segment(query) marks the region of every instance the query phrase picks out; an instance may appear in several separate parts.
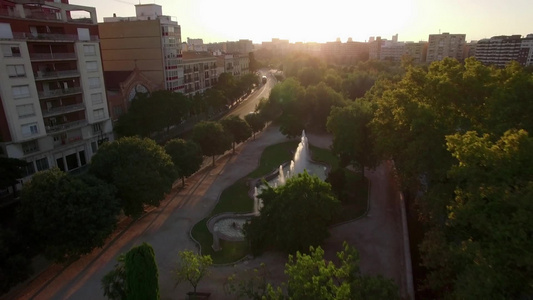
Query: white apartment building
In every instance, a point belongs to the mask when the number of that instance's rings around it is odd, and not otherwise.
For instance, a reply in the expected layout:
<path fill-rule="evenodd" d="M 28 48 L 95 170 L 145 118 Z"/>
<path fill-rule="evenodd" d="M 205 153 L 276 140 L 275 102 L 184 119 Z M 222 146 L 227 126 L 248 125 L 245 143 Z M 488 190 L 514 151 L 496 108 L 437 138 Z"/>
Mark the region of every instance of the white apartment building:
<path fill-rule="evenodd" d="M 439 61 L 447 57 L 454 58 L 458 60 L 464 60 L 463 53 L 465 42 L 466 34 L 457 34 L 443 33 L 441 34 L 430 34 L 429 36 L 426 62 L 430 63 L 434 61 Z"/>
<path fill-rule="evenodd" d="M 32 174 L 55 166 L 64 171 L 73 171 L 85 166 L 96 152 L 102 142 L 113 139 L 111 122 L 109 115 L 105 92 L 97 24 L 96 10 L 91 7 L 44 1 L 37 4 L 24 1 L 2 1 L 0 9 L 0 69 L 5 71 L 0 73 L 0 155 L 27 161 L 24 180 L 29 179 Z M 71 16 L 73 11 L 85 13 L 84 17 L 76 19 Z"/>

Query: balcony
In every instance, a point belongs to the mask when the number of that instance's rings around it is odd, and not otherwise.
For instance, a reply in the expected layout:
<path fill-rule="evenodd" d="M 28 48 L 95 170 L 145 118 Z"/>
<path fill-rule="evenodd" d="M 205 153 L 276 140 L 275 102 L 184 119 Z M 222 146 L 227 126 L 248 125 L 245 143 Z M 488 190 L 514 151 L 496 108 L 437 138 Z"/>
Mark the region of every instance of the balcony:
<path fill-rule="evenodd" d="M 77 111 L 85 110 L 85 105 L 82 103 L 77 103 L 77 104 L 62 106 L 51 108 L 47 110 L 42 110 L 43 117 L 49 117 L 53 116 L 60 115 Z"/>
<path fill-rule="evenodd" d="M 72 42 L 79 41 L 79 36 L 75 34 L 64 34 L 40 33 L 18 32 L 13 32 L 13 39 L 20 39 L 34 41 L 59 41 L 66 42 L 64 41 Z M 90 35 L 90 41 L 99 41 L 98 35 Z"/>
<path fill-rule="evenodd" d="M 53 133 L 63 132 L 69 130 L 77 128 L 80 128 L 87 125 L 88 124 L 87 120 L 77 120 L 79 121 L 70 122 L 56 125 L 52 126 L 46 126 L 46 131 L 48 134 Z"/>
<path fill-rule="evenodd" d="M 31 61 L 42 61 L 61 60 L 76 60 L 77 58 L 75 53 L 31 53 L 30 56 Z"/>
<path fill-rule="evenodd" d="M 67 70 L 65 71 L 59 71 L 43 72 L 39 71 L 34 74 L 35 76 L 35 80 L 37 81 L 44 80 L 63 79 L 61 78 L 79 77 L 81 73 L 77 70 Z"/>
<path fill-rule="evenodd" d="M 82 93 L 82 88 L 80 87 L 71 87 L 73 88 L 63 89 L 59 89 L 47 91 L 39 91 L 39 99 L 45 99 L 64 96 L 77 94 Z"/>

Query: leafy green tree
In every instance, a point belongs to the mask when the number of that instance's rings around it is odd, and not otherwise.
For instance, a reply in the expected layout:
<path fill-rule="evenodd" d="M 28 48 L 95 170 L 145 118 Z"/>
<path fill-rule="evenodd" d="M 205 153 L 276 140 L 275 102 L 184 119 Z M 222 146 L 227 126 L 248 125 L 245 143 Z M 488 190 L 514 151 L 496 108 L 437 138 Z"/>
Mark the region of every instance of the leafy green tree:
<path fill-rule="evenodd" d="M 220 121 L 226 132 L 229 132 L 232 136 L 232 141 L 233 153 L 235 153 L 235 147 L 237 143 L 243 142 L 250 138 L 252 134 L 252 130 L 248 124 L 242 119 L 238 116 L 230 116 L 230 117 L 223 119 Z"/>
<path fill-rule="evenodd" d="M 524 130 L 510 130 L 494 143 L 488 134 L 480 136 L 474 131 L 447 136 L 447 145 L 457 162 L 450 170 L 450 180 L 455 183 L 454 199 L 448 205 L 447 219 L 444 227 L 434 227 L 428 234 L 421 247 L 425 266 L 431 270 L 426 283 L 427 287 L 456 299 L 479 299 L 486 298 L 519 299 L 533 293 L 533 281 L 530 275 L 533 268 L 533 254 L 528 249 L 532 248 L 533 221 L 528 216 L 533 214 L 533 204 L 530 200 L 533 194 L 533 141 Z"/>
<path fill-rule="evenodd" d="M 209 255 L 203 255 L 195 253 L 191 251 L 181 251 L 177 254 L 179 255 L 179 260 L 174 270 L 174 274 L 177 282 L 176 285 L 178 285 L 183 282 L 189 282 L 193 288 L 193 292 L 196 294 L 198 283 L 209 273 L 209 269 L 213 262 Z"/>
<path fill-rule="evenodd" d="M 256 112 L 252 113 L 250 113 L 246 115 L 245 115 L 244 119 L 251 129 L 253 134 L 253 138 L 255 141 L 255 135 L 256 133 L 261 131 L 265 126 L 265 121 L 263 117 L 260 113 Z"/>
<path fill-rule="evenodd" d="M 127 291 L 127 299 L 137 299 L 141 300 L 152 299 L 159 299 L 158 269 L 155 259 L 155 254 L 152 246 L 146 243 L 145 243 L 133 248 L 126 253 L 124 261 Z"/>
<path fill-rule="evenodd" d="M 125 257 L 123 253 L 117 258 L 117 262 L 112 270 L 107 273 L 101 280 L 102 289 L 104 290 L 104 295 L 107 299 L 114 300 L 127 300 L 127 296 L 128 292 L 126 282 Z"/>
<path fill-rule="evenodd" d="M 217 122 L 207 121 L 202 122 L 198 123 L 194 126 L 192 136 L 192 140 L 199 144 L 202 150 L 202 153 L 206 156 L 212 156 L 212 165 L 215 166 L 215 156 L 218 155 L 224 154 L 225 151 L 231 149 L 232 139 L 231 135 L 227 132 L 226 132 L 221 124 Z"/>
<path fill-rule="evenodd" d="M 56 168 L 34 174 L 30 182 L 25 185 L 22 193 L 20 210 L 18 216 L 18 220 L 23 226 L 35 244 L 41 246 L 44 256 L 57 262 L 63 262 L 76 259 L 80 256 L 91 252 L 94 248 L 103 246 L 105 240 L 115 228 L 120 207 L 115 197 L 115 188 L 111 185 L 103 182 L 92 176 L 75 177 L 67 174 Z"/>
<path fill-rule="evenodd" d="M 378 162 L 378 157 L 374 145 L 374 141 L 369 124 L 373 118 L 373 113 L 369 103 L 355 100 L 355 102 L 348 106 L 344 107 L 334 107 L 328 119 L 327 124 L 328 131 L 332 133 L 334 137 L 332 147 L 333 152 L 341 156 L 349 158 L 351 163 L 357 162 L 361 168 L 361 173 L 364 178 L 364 167 L 374 167 Z"/>
<path fill-rule="evenodd" d="M 150 95 L 147 93 L 138 93 L 132 101 L 127 113 L 120 116 L 114 127 L 114 131 L 121 137 L 132 136 L 138 135 L 142 137 L 149 137 L 151 133 L 156 131 L 158 126 L 156 122 L 158 120 L 156 111 L 150 100 Z"/>
<path fill-rule="evenodd" d="M 23 177 L 22 169 L 27 165 L 27 162 L 22 160 L 11 158 L 4 157 L 0 157 L 0 189 L 5 189 L 9 187 L 13 187 L 14 195 L 16 198 L 16 185 L 19 179 Z"/>
<path fill-rule="evenodd" d="M 327 119 L 332 109 L 336 107 L 344 107 L 347 103 L 341 94 L 329 87 L 323 82 L 322 82 L 315 86 L 309 86 L 306 90 L 305 101 L 309 107 L 307 127 L 313 128 L 319 131 L 325 131 Z"/>
<path fill-rule="evenodd" d="M 180 123 L 187 112 L 188 108 L 188 104 L 187 97 L 183 94 L 165 90 L 159 90 L 150 94 L 149 100 L 155 112 L 154 126 L 156 130 L 161 130 L 165 129 L 168 134 L 171 126 Z"/>
<path fill-rule="evenodd" d="M 309 247 L 309 254 L 304 254 L 297 252 L 295 256 L 289 254 L 289 259 L 285 266 L 285 272 L 288 276 L 288 280 L 281 286 L 287 288 L 275 287 L 266 279 L 265 265 L 261 265 L 261 269 L 254 269 L 252 273 L 231 275 L 226 285 L 226 291 L 230 294 L 249 299 L 291 299 L 298 300 L 302 299 L 361 300 L 372 299 L 379 300 L 400 299 L 398 286 L 392 280 L 384 278 L 380 275 L 376 276 L 362 275 L 359 268 L 359 255 L 356 249 L 344 243 L 344 250 L 337 253 L 338 265 L 324 259 L 324 251 L 319 247 Z"/>
<path fill-rule="evenodd" d="M 25 245 L 28 244 L 22 239 L 21 234 L 17 234 L 16 231 L 8 229 L 0 228 L 0 294 L 7 292 L 12 287 L 28 278 L 32 273 L 31 259 L 27 252 Z"/>
<path fill-rule="evenodd" d="M 322 181 L 316 176 L 312 176 L 305 172 L 295 177 L 289 178 L 285 184 L 276 188 L 268 187 L 257 196 L 263 200 L 264 205 L 259 216 L 252 219 L 249 225 L 245 225 L 244 231 L 251 243 L 253 254 L 260 254 L 268 245 L 289 253 L 308 250 L 310 245 L 319 245 L 328 235 L 327 227 L 330 223 L 334 214 L 340 208 L 340 204 L 331 191 L 331 185 Z"/>
<path fill-rule="evenodd" d="M 110 143 L 104 144 L 92 159 L 89 171 L 97 177 L 114 185 L 117 189 L 117 194 L 125 214 L 137 218 L 144 212 L 144 205 L 158 206 L 166 193 L 170 192 L 173 183 L 177 176 L 171 157 L 166 153 L 164 149 L 153 141 L 147 138 L 142 139 L 137 137 L 125 137 Z"/>
<path fill-rule="evenodd" d="M 187 141 L 182 139 L 172 139 L 165 144 L 165 149 L 166 153 L 170 155 L 171 158 L 178 175 L 182 180 L 182 185 L 185 186 L 185 178 L 193 174 L 200 169 L 200 167 L 203 161 L 202 152 L 201 148 L 198 144 L 191 140 Z"/>

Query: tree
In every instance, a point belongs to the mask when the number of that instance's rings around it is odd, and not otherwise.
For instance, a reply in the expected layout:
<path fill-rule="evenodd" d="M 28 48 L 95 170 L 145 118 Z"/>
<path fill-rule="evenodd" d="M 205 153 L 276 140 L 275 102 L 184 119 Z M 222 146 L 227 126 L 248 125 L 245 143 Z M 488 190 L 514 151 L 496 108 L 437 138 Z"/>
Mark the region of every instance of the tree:
<path fill-rule="evenodd" d="M 133 248 L 126 253 L 124 261 L 127 291 L 127 299 L 137 299 L 141 300 L 152 299 L 159 299 L 158 269 L 155 259 L 155 254 L 153 249 L 147 242 Z"/>
<path fill-rule="evenodd" d="M 26 243 L 22 240 L 23 238 L 21 234 L 17 234 L 14 230 L 0 228 L 0 295 L 8 291 L 12 287 L 28 278 L 32 274 L 31 255 L 28 255 L 26 248 Z"/>
<path fill-rule="evenodd" d="M 126 255 L 122 254 L 117 258 L 117 262 L 112 270 L 107 273 L 101 280 L 102 289 L 104 290 L 104 295 L 107 299 L 114 300 L 127 300 L 127 294 L 128 294 L 126 282 L 125 257 Z"/>
<path fill-rule="evenodd" d="M 369 125 L 373 117 L 373 113 L 368 102 L 356 101 L 350 105 L 345 107 L 334 107 L 328 119 L 327 124 L 328 131 L 332 133 L 334 137 L 332 147 L 333 152 L 341 156 L 349 158 L 351 163 L 357 162 L 361 168 L 362 175 L 364 178 L 364 171 L 365 167 L 374 167 L 378 162 L 377 155 L 374 146 L 374 142 Z"/>
<path fill-rule="evenodd" d="M 238 279 L 237 274 L 231 275 L 226 286 L 226 291 L 239 297 L 245 296 L 249 299 L 292 299 L 296 300 L 311 299 L 351 300 L 382 299 L 400 299 L 398 286 L 391 280 L 384 278 L 380 275 L 376 276 L 362 275 L 359 268 L 359 255 L 356 249 L 350 246 L 345 242 L 343 246 L 343 251 L 337 252 L 338 264 L 324 260 L 324 251 L 319 247 L 309 247 L 309 254 L 304 254 L 297 252 L 295 256 L 289 254 L 289 259 L 285 266 L 285 272 L 288 276 L 288 281 L 281 285 L 287 288 L 275 287 L 267 281 L 264 264 L 259 270 L 255 268 L 252 274 L 246 273 Z M 286 296 L 282 293 L 286 289 Z"/>
<path fill-rule="evenodd" d="M 245 115 L 244 119 L 246 122 L 250 127 L 252 131 L 254 140 L 255 140 L 255 135 L 256 133 L 261 131 L 265 126 L 265 122 L 262 116 L 262 115 L 257 112 L 253 112 L 246 115 Z"/>
<path fill-rule="evenodd" d="M 169 192 L 177 175 L 171 158 L 161 146 L 157 145 L 154 141 L 147 138 L 142 139 L 137 137 L 125 137 L 110 143 L 104 144 L 92 159 L 89 171 L 97 177 L 114 185 L 117 189 L 117 194 L 125 214 L 137 218 L 144 212 L 144 205 L 158 206 L 165 194 Z"/>
<path fill-rule="evenodd" d="M 193 288 L 193 292 L 196 294 L 198 284 L 204 276 L 208 275 L 209 269 L 213 262 L 209 255 L 202 255 L 195 253 L 191 251 L 181 251 L 177 254 L 179 255 L 179 260 L 174 271 L 177 283 L 176 282 L 176 286 L 185 281 L 189 282 Z"/>
<path fill-rule="evenodd" d="M 450 170 L 449 175 L 455 186 L 454 197 L 448 204 L 448 212 L 445 226 L 433 227 L 422 244 L 421 248 L 424 265 L 430 269 L 426 284 L 430 289 L 447 293 L 456 299 L 479 299 L 486 298 L 519 299 L 533 294 L 533 281 L 530 275 L 533 270 L 533 254 L 527 249 L 532 249 L 533 220 L 527 216 L 533 215 L 533 204 L 531 200 L 533 196 L 533 141 L 524 130 L 509 130 L 495 142 L 489 134 L 479 135 L 474 131 L 447 136 L 447 147 L 457 161 Z"/>
<path fill-rule="evenodd" d="M 24 226 L 25 234 L 31 237 L 36 247 L 41 247 L 44 255 L 48 258 L 58 262 L 73 260 L 84 254 L 90 253 L 95 247 L 101 247 L 109 235 L 115 228 L 120 207 L 115 197 L 115 187 L 92 176 L 85 176 L 77 177 L 69 175 L 56 168 L 34 174 L 30 182 L 25 185 L 22 193 L 20 210 L 18 216 L 18 221 Z"/>
<path fill-rule="evenodd" d="M 22 168 L 26 167 L 27 163 L 26 161 L 12 158 L 0 157 L 0 189 L 6 189 L 9 187 L 13 187 L 14 196 L 16 197 L 16 185 L 19 179 L 23 177 Z"/>
<path fill-rule="evenodd" d="M 206 156 L 212 156 L 212 165 L 215 166 L 215 155 L 220 155 L 231 148 L 232 139 L 230 135 L 226 132 L 221 124 L 216 122 L 208 121 L 205 121 L 198 123 L 194 126 L 192 136 L 192 140 L 199 144 L 202 150 L 202 153 Z"/>
<path fill-rule="evenodd" d="M 296 177 L 289 178 L 285 184 L 277 188 L 267 187 L 257 196 L 262 199 L 264 205 L 258 217 L 252 217 L 250 224 L 245 225 L 244 229 L 247 239 L 251 242 L 252 252 L 256 255 L 260 253 L 268 246 L 290 253 L 297 251 L 306 251 L 310 245 L 319 245 L 328 235 L 327 227 L 330 223 L 334 214 L 340 207 L 339 201 L 334 197 L 329 184 L 324 182 L 317 177 L 304 172 Z"/>
<path fill-rule="evenodd" d="M 308 119 L 308 126 L 319 131 L 325 131 L 326 127 L 327 119 L 332 109 L 336 107 L 344 107 L 347 103 L 343 96 L 328 86 L 324 82 L 320 82 L 317 86 L 310 86 L 306 89 L 305 100 L 306 104 L 309 106 Z"/>
<path fill-rule="evenodd" d="M 165 149 L 166 153 L 170 155 L 171 158 L 178 175 L 182 180 L 182 185 L 185 186 L 185 178 L 193 174 L 198 171 L 203 161 L 201 149 L 198 144 L 191 140 L 187 141 L 182 139 L 172 139 L 165 144 Z"/>
<path fill-rule="evenodd" d="M 235 148 L 236 144 L 246 141 L 252 134 L 252 130 L 248 124 L 242 119 L 238 116 L 231 116 L 221 120 L 221 123 L 224 128 L 226 132 L 228 132 L 232 135 L 232 139 L 233 153 L 235 153 Z"/>

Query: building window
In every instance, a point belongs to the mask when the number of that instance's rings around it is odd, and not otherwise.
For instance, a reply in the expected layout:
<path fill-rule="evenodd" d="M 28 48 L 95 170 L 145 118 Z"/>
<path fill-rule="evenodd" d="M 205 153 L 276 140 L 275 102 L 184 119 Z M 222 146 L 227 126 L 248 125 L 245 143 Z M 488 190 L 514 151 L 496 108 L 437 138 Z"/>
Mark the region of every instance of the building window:
<path fill-rule="evenodd" d="M 104 110 L 102 107 L 101 109 L 97 109 L 93 111 L 93 115 L 95 120 L 100 120 L 105 118 Z"/>
<path fill-rule="evenodd" d="M 24 118 L 28 117 L 35 116 L 35 113 L 33 104 L 27 104 L 23 105 L 20 105 L 16 106 L 17 111 L 19 118 Z"/>
<path fill-rule="evenodd" d="M 32 123 L 28 124 L 25 124 L 21 126 L 21 129 L 23 137 L 27 137 L 32 136 L 38 134 L 38 130 L 37 123 Z"/>
<path fill-rule="evenodd" d="M 21 57 L 21 53 L 20 48 L 18 45 L 2 45 L 2 50 L 4 58 L 5 57 Z"/>
<path fill-rule="evenodd" d="M 101 123 L 95 123 L 97 124 L 93 124 L 93 134 L 97 134 L 102 132 Z"/>
<path fill-rule="evenodd" d="M 93 93 L 95 94 L 91 94 L 91 98 L 93 106 L 95 104 L 99 104 L 103 103 L 103 100 L 102 93 Z"/>
<path fill-rule="evenodd" d="M 39 159 L 35 161 L 36 167 L 37 167 L 37 171 L 43 171 L 49 169 L 49 165 L 48 160 L 45 156 L 45 158 Z"/>
<path fill-rule="evenodd" d="M 90 72 L 94 72 L 98 71 L 98 65 L 96 61 L 87 61 L 86 63 L 87 71 Z"/>
<path fill-rule="evenodd" d="M 22 149 L 24 154 L 32 153 L 35 152 L 39 151 L 37 140 L 33 140 L 31 141 L 22 143 Z"/>
<path fill-rule="evenodd" d="M 13 98 L 17 99 L 30 97 L 30 93 L 29 86 L 27 85 L 22 85 L 20 86 L 12 86 L 12 92 Z"/>
<path fill-rule="evenodd" d="M 28 162 L 30 163 L 27 163 L 26 167 L 22 168 L 23 177 L 26 177 L 31 175 L 35 173 L 35 167 L 33 162 Z"/>
<path fill-rule="evenodd" d="M 26 75 L 24 65 L 20 64 L 21 65 L 7 65 L 7 69 L 8 75 L 10 78 L 21 77 L 25 77 Z"/>
<path fill-rule="evenodd" d="M 98 77 L 89 77 L 89 88 L 93 89 L 95 88 L 99 88 L 100 86 L 100 78 Z"/>
<path fill-rule="evenodd" d="M 87 56 L 92 56 L 96 55 L 95 46 L 96 45 L 84 45 L 84 54 Z"/>
<path fill-rule="evenodd" d="M 79 166 L 78 160 L 77 153 L 73 153 L 73 154 L 68 155 L 65 157 L 67 165 L 68 170 L 72 170 L 78 168 Z"/>

